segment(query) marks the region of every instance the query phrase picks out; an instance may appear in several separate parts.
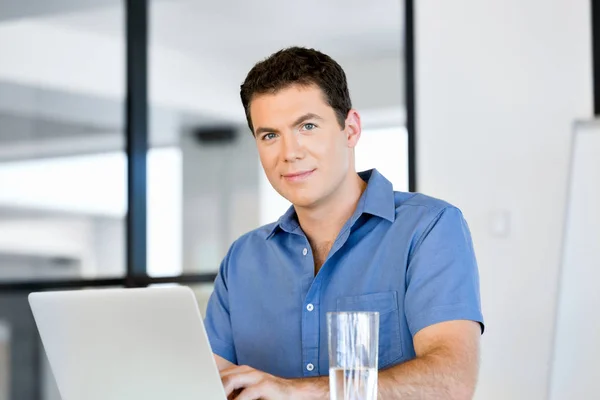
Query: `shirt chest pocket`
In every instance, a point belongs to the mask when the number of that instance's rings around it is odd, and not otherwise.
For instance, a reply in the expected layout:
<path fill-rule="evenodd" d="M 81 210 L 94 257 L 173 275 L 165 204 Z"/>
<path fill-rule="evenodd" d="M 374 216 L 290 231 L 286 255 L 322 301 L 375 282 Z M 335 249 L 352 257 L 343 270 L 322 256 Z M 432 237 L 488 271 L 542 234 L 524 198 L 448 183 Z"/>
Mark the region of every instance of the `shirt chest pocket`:
<path fill-rule="evenodd" d="M 397 293 L 396 291 L 390 291 L 356 296 L 343 297 L 337 298 L 337 311 L 362 311 L 379 312 L 379 360 L 378 365 L 379 369 L 385 368 L 402 358 L 403 354 L 400 327 Z"/>

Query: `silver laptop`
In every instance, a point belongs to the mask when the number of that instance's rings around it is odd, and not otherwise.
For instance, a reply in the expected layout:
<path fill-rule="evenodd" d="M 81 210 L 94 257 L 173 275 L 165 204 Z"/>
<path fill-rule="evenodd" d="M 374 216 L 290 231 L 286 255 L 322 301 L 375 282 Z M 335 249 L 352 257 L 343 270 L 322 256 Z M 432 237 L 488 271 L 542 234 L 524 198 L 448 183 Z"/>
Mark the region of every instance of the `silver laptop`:
<path fill-rule="evenodd" d="M 29 295 L 29 302 L 53 373 L 63 400 L 162 400 L 166 399 L 191 400 L 227 400 L 224 391 L 194 294 L 188 287 L 162 287 L 138 289 L 105 289 L 33 293 Z"/>

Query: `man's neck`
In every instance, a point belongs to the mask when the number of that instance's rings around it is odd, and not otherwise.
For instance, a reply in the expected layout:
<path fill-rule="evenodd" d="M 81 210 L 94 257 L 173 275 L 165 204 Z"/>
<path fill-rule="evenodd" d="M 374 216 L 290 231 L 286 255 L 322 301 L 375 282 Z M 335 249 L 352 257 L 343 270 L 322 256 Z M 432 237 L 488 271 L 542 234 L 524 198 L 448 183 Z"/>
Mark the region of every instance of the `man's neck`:
<path fill-rule="evenodd" d="M 355 172 L 351 173 L 334 194 L 322 204 L 310 209 L 302 208 L 296 208 L 299 223 L 312 246 L 319 245 L 326 243 L 335 241 L 340 231 L 346 222 L 353 214 L 356 208 L 361 196 L 367 185 Z"/>

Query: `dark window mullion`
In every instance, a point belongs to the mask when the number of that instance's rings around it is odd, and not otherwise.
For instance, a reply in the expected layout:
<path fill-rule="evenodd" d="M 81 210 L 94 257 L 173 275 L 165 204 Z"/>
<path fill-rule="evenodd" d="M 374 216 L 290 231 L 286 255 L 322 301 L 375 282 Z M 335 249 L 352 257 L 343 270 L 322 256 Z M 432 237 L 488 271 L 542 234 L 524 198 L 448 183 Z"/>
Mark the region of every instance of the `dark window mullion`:
<path fill-rule="evenodd" d="M 50 290 L 57 290 L 110 287 L 144 287 L 153 284 L 175 283 L 186 285 L 208 283 L 213 283 L 216 277 L 216 273 L 206 273 L 202 274 L 188 274 L 169 277 L 159 277 L 135 276 L 128 278 L 85 279 L 69 280 L 50 280 L 26 281 L 0 282 L 0 293 L 13 292 L 30 292 Z"/>
<path fill-rule="evenodd" d="M 594 113 L 596 117 L 600 116 L 600 2 L 593 0 L 591 0 L 591 10 L 592 40 L 593 73 L 593 85 L 594 107 Z"/>
<path fill-rule="evenodd" d="M 416 148 L 416 106 L 415 83 L 415 49 L 414 4 L 413 0 L 405 0 L 404 15 L 404 24 L 405 28 L 404 35 L 405 84 L 406 125 L 408 135 L 409 191 L 413 192 L 417 191 Z"/>
<path fill-rule="evenodd" d="M 148 46 L 148 0 L 126 0 L 126 85 L 127 89 L 126 98 L 126 138 L 127 164 L 128 168 L 127 175 L 127 203 L 128 207 L 126 229 L 127 245 L 127 278 L 130 283 L 132 275 L 140 275 L 145 276 L 147 272 L 147 161 L 148 139 L 148 110 L 147 87 L 148 66 L 147 62 Z"/>

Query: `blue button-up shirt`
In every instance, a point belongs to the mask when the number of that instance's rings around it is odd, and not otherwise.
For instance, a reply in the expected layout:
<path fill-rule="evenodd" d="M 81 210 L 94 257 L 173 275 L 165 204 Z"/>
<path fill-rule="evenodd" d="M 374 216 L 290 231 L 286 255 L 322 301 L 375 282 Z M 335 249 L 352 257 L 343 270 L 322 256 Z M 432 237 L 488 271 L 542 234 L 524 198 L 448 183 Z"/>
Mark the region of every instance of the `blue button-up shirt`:
<path fill-rule="evenodd" d="M 243 236 L 233 243 L 221 265 L 208 306 L 205 322 L 207 333 L 214 353 L 238 365 L 247 365 L 280 377 L 308 377 L 328 374 L 328 353 L 326 313 L 332 311 L 376 311 L 380 312 L 379 367 L 383 368 L 414 358 L 413 336 L 420 330 L 435 323 L 460 319 L 477 321 L 483 325 L 480 303 L 478 270 L 468 227 L 460 211 L 447 203 L 421 194 L 394 192 L 391 183 L 374 169 L 359 174 L 368 183 L 352 216 L 342 228 L 325 262 L 315 277 L 311 247 L 297 220 L 293 207 L 275 223 L 261 227 Z"/>

